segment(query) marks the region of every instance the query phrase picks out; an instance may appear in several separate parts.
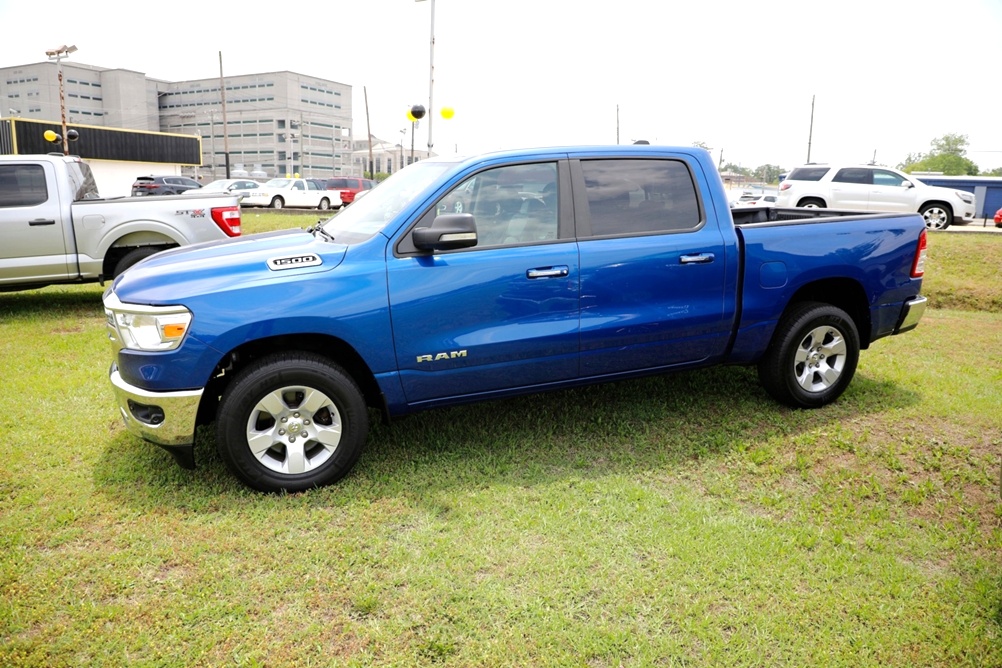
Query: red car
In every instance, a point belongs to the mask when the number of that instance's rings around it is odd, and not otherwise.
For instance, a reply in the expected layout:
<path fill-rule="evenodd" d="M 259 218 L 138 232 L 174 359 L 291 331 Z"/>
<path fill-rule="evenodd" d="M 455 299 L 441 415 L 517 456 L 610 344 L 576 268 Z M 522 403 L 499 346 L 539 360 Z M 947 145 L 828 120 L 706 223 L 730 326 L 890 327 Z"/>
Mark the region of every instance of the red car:
<path fill-rule="evenodd" d="M 994 220 L 996 227 L 1002 228 L 1002 207 L 995 213 Z"/>
<path fill-rule="evenodd" d="M 356 194 L 361 191 L 370 189 L 375 185 L 375 181 L 357 177 L 334 177 L 326 180 L 326 190 L 340 190 L 342 205 L 347 205 L 353 202 Z"/>

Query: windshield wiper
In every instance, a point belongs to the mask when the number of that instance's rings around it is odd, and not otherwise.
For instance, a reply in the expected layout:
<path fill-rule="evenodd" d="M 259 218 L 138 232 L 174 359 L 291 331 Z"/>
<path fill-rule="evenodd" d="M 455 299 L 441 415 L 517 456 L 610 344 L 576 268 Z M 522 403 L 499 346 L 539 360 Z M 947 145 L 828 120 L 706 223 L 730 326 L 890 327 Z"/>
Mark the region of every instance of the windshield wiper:
<path fill-rule="evenodd" d="M 335 240 L 334 236 L 325 230 L 325 229 L 319 221 L 317 224 L 306 229 L 307 232 L 312 234 L 315 236 L 322 236 L 326 241 L 330 242 L 334 242 Z"/>

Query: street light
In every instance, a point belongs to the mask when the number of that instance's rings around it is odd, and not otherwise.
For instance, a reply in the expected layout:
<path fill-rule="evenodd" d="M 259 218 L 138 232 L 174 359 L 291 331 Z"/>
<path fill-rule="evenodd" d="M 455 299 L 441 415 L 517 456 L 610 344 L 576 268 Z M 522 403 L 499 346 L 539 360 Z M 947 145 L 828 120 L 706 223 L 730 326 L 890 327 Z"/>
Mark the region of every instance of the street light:
<path fill-rule="evenodd" d="M 62 141 L 64 156 L 69 154 L 64 88 L 63 77 L 61 66 L 61 59 L 77 51 L 77 47 L 74 45 L 69 46 L 63 45 L 54 49 L 45 51 L 50 60 L 55 59 L 57 67 L 57 75 L 59 87 L 59 95 L 61 115 L 62 137 Z"/>
<path fill-rule="evenodd" d="M 429 68 L 429 102 L 427 111 L 428 113 L 428 156 L 431 156 L 433 145 L 432 131 L 433 107 L 434 62 L 435 30 L 434 31 L 435 17 L 435 0 L 430 0 L 430 45 Z M 414 0 L 417 2 L 422 2 L 426 0 Z"/>

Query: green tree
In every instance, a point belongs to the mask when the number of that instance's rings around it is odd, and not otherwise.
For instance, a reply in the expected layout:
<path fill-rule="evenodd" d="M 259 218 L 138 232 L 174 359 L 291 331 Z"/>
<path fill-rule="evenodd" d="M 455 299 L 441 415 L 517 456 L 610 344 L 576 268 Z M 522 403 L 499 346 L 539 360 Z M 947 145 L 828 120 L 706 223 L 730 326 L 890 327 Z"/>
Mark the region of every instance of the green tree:
<path fill-rule="evenodd" d="M 904 162 L 897 166 L 907 173 L 920 172 L 937 172 L 947 175 L 978 175 L 979 169 L 977 165 L 966 156 L 966 150 L 969 143 L 967 135 L 953 134 L 946 134 L 941 137 L 933 139 L 930 144 L 932 150 L 926 154 L 908 154 Z"/>
<path fill-rule="evenodd" d="M 758 167 L 753 171 L 753 177 L 765 183 L 776 183 L 779 179 L 779 175 L 784 171 L 778 165 L 766 164 Z"/>
<path fill-rule="evenodd" d="M 723 172 L 728 172 L 745 176 L 751 176 L 751 170 L 748 168 L 746 168 L 732 163 L 728 163 L 720 170 Z"/>

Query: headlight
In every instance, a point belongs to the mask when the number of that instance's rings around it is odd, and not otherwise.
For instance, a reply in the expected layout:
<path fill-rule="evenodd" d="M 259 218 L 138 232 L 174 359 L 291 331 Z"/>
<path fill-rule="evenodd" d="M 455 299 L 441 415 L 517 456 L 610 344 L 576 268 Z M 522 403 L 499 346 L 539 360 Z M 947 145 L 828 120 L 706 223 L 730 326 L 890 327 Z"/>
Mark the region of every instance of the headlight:
<path fill-rule="evenodd" d="M 173 350 L 181 344 L 191 324 L 193 314 L 182 306 L 152 306 L 125 304 L 118 300 L 113 293 L 109 292 L 104 299 L 105 310 L 110 339 L 120 347 L 136 350 L 149 351 L 160 351 Z"/>
<path fill-rule="evenodd" d="M 966 191 L 955 191 L 961 200 L 968 204 L 972 204 L 974 201 L 974 195 Z"/>

